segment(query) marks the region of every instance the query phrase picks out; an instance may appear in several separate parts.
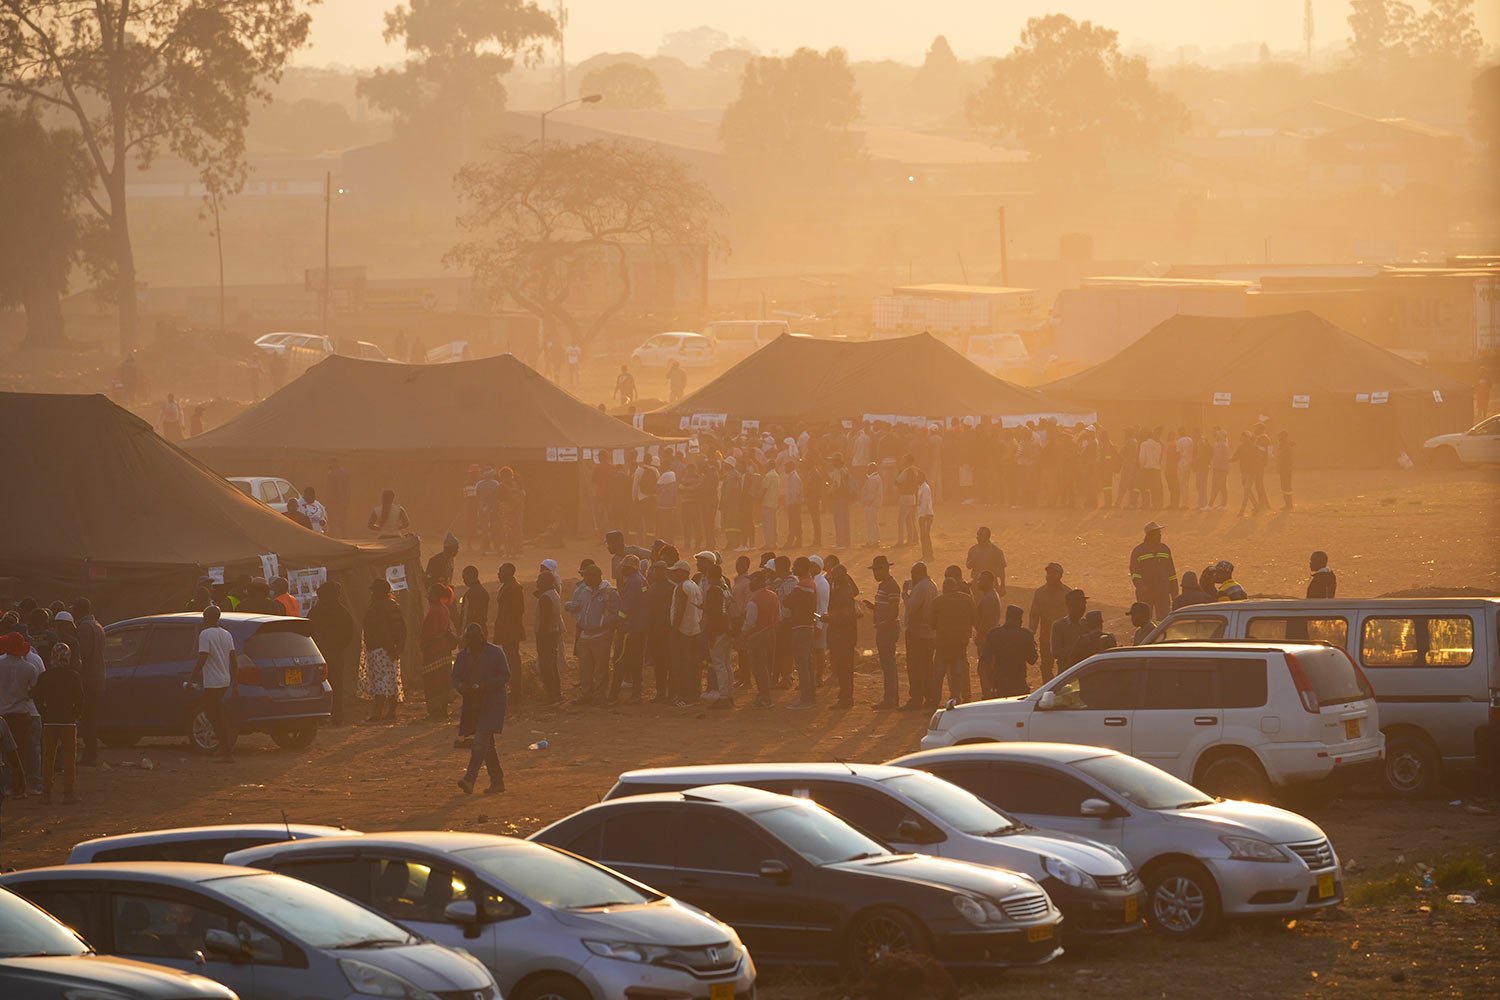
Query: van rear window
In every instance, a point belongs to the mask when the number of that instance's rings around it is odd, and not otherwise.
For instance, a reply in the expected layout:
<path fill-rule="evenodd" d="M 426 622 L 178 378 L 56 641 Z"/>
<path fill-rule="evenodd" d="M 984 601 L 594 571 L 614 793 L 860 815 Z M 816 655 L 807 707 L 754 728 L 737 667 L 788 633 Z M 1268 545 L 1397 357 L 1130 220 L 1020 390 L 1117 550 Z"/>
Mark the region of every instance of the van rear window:
<path fill-rule="evenodd" d="M 1362 681 L 1352 662 L 1346 654 L 1338 650 L 1323 648 L 1286 654 L 1295 657 L 1296 662 L 1311 683 L 1321 705 L 1340 704 L 1364 699 L 1373 695 Z"/>
<path fill-rule="evenodd" d="M 1395 616 L 1366 618 L 1361 629 L 1361 662 L 1369 668 L 1418 667 L 1466 668 L 1474 659 L 1474 621 L 1468 616 Z"/>

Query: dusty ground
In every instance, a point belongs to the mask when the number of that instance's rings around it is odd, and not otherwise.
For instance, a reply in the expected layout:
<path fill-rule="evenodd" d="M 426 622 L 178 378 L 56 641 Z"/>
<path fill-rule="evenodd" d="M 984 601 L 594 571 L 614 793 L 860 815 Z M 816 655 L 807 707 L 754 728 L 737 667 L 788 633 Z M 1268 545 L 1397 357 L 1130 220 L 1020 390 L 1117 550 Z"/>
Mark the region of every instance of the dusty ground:
<path fill-rule="evenodd" d="M 463 756 L 450 748 L 452 729 L 422 719 L 414 705 L 398 727 L 328 729 L 307 753 L 281 753 L 265 737 L 246 737 L 239 764 L 215 765 L 169 741 L 151 741 L 131 751 L 103 751 L 108 770 L 81 772 L 81 805 L 42 807 L 34 801 L 7 801 L 2 862 L 8 867 L 61 862 L 71 844 L 86 837 L 169 825 L 274 819 L 338 823 L 365 830 L 454 828 L 525 834 L 603 795 L 618 772 L 629 767 L 702 761 L 842 758 L 878 762 L 915 747 L 926 716 L 868 712 L 878 681 L 866 668 L 860 675 L 856 710 L 797 714 L 739 711 L 727 716 L 654 707 L 515 709 L 504 740 L 509 793 L 500 798 L 465 798 L 453 787 Z M 1469 800 L 1471 785 L 1433 802 L 1409 806 L 1382 799 L 1347 798 L 1302 806 L 1329 832 L 1343 859 L 1357 863 L 1349 885 L 1373 898 L 1306 920 L 1239 926 L 1212 944 L 1175 948 L 1149 937 L 1007 976 L 995 995 L 1038 998 L 1078 989 L 1100 997 L 1195 996 L 1296 997 L 1357 989 L 1362 996 L 1494 996 L 1500 993 L 1500 894 L 1490 887 L 1475 906 L 1456 906 L 1390 881 L 1416 864 L 1474 854 L 1500 875 L 1500 814 L 1475 815 L 1448 800 Z M 1294 514 L 1242 519 L 1224 514 L 1006 510 L 944 507 L 937 521 L 938 563 L 959 562 L 976 525 L 990 524 L 1009 557 L 1013 594 L 1040 583 L 1042 565 L 1053 558 L 1114 617 L 1129 598 L 1124 566 L 1143 519 L 1165 519 L 1180 570 L 1228 557 L 1252 593 L 1299 594 L 1308 550 L 1326 548 L 1340 576 L 1342 594 L 1371 595 L 1418 586 L 1476 586 L 1500 591 L 1500 556 L 1495 545 L 1500 476 L 1493 472 L 1419 473 L 1372 472 L 1304 475 Z M 777 1000 L 841 995 L 833 983 L 768 975 L 762 995 Z M 577 544 L 555 554 L 569 570 L 596 546 Z M 550 749 L 528 752 L 526 745 L 544 736 Z M 899 564 L 915 558 L 908 549 L 893 554 Z M 871 552 L 853 552 L 864 566 Z"/>

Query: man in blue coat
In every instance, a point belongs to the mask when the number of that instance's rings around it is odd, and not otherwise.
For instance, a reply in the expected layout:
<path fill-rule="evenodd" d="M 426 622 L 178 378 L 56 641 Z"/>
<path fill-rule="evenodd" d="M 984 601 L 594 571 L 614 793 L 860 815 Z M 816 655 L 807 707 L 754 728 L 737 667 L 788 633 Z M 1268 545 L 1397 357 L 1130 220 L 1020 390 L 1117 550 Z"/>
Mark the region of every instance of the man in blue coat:
<path fill-rule="evenodd" d="M 487 769 L 490 781 L 485 794 L 505 792 L 503 773 L 495 746 L 495 738 L 503 729 L 507 706 L 507 691 L 511 669 L 501 646 L 486 642 L 482 627 L 472 622 L 465 629 L 462 647 L 456 656 L 452 671 L 453 685 L 465 699 L 477 705 L 474 742 L 468 767 L 458 786 L 466 794 L 472 794 L 481 766 Z"/>

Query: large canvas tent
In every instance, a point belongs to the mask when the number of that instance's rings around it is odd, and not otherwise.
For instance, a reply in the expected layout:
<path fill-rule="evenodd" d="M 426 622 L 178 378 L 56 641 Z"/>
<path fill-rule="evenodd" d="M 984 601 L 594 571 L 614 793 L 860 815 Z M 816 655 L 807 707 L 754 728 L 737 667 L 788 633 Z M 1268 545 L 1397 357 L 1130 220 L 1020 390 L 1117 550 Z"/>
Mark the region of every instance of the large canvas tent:
<path fill-rule="evenodd" d="M 1297 444 L 1303 464 L 1361 466 L 1393 464 L 1402 453 L 1416 459 L 1427 436 L 1467 427 L 1471 413 L 1467 390 L 1454 381 L 1355 336 L 1309 311 L 1234 318 L 1181 315 L 1170 317 L 1108 361 L 1044 387 L 1050 395 L 1096 408 L 1107 427 L 1146 425 L 1195 430 L 1222 426 L 1235 435 L 1264 419 L 1272 436 L 1285 429 Z"/>
<path fill-rule="evenodd" d="M 218 570 L 228 579 L 263 575 L 262 556 L 276 555 L 282 576 L 296 570 L 326 570 L 327 577 L 341 582 L 357 622 L 368 604 L 370 583 L 395 569 L 414 585 L 399 596 L 414 638 L 421 613 L 420 557 L 416 538 L 356 544 L 337 541 L 308 530 L 251 499 L 155 434 L 148 424 L 99 395 L 0 394 L 0 445 L 17 474 L 0 494 L 0 518 L 7 527 L 0 550 L 0 576 L 13 597 L 33 596 L 42 603 L 88 596 L 102 621 L 181 610 L 193 595 L 196 581 Z"/>
<path fill-rule="evenodd" d="M 601 449 L 612 462 L 624 453 L 659 444 L 657 439 L 578 400 L 509 354 L 479 360 L 439 365 L 407 365 L 334 356 L 321 362 L 259 404 L 185 444 L 186 449 L 224 475 L 282 475 L 301 485 L 326 485 L 331 461 L 338 458 L 350 475 L 353 511 L 344 512 L 347 524 L 360 528 L 385 487 L 394 489 L 418 526 L 429 532 L 464 531 L 462 492 L 470 464 L 510 466 L 523 476 L 529 526 L 539 530 L 556 522 L 571 528 L 577 510 L 582 470 L 588 468 L 586 453 Z"/>
<path fill-rule="evenodd" d="M 733 431 L 746 418 L 768 424 L 802 425 L 885 417 L 934 420 L 972 418 L 1013 424 L 1051 415 L 1066 423 L 1093 418 L 1089 412 L 1058 403 L 1043 393 L 994 377 L 930 334 L 866 341 L 827 340 L 782 335 L 682 400 L 647 415 L 647 427 L 665 434 L 723 418 Z"/>

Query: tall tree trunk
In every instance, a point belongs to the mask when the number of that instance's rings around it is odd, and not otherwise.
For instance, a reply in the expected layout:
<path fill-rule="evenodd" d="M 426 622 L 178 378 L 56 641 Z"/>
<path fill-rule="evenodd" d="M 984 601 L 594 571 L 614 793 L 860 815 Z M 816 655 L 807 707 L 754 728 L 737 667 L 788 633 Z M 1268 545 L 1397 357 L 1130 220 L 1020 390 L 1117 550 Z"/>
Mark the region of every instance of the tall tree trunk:
<path fill-rule="evenodd" d="M 118 184 L 118 192 L 111 192 L 110 242 L 115 263 L 115 289 L 121 353 L 128 354 L 138 345 L 138 304 L 136 286 L 136 271 L 126 214 L 123 177 Z"/>
<path fill-rule="evenodd" d="M 23 302 L 26 319 L 26 331 L 22 346 L 30 349 L 63 347 L 67 344 L 61 306 L 61 295 L 54 289 L 39 289 L 24 295 Z"/>

